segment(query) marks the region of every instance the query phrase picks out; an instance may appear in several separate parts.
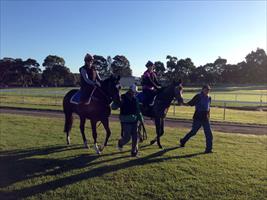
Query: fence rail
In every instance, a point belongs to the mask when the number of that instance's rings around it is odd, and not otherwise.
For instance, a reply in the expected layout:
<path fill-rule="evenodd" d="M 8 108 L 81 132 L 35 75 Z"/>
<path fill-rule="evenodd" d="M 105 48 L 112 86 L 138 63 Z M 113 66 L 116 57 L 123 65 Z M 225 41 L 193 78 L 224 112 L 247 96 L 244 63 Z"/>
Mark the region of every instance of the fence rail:
<path fill-rule="evenodd" d="M 247 115 L 247 120 L 250 124 L 250 118 L 254 118 L 252 123 L 257 123 L 258 119 L 262 118 L 262 123 L 267 124 L 267 112 L 259 112 L 259 110 L 266 110 L 267 106 L 267 102 L 262 100 L 257 101 L 253 101 L 253 98 L 247 101 L 243 101 L 233 100 L 233 98 L 230 100 L 213 99 L 213 95 L 215 94 L 211 94 L 212 98 L 212 117 L 218 121 L 227 120 L 237 121 L 245 115 Z M 64 95 L 67 91 L 45 91 L 43 92 L 37 91 L 29 93 L 29 91 L 25 92 L 20 90 L 16 93 L 7 92 L 6 93 L 1 90 L 0 97 L 0 105 L 3 106 L 24 107 L 29 108 L 52 109 L 62 110 L 62 100 Z M 171 117 L 185 119 L 191 119 L 195 108 L 184 107 L 182 108 L 178 108 L 176 102 L 173 103 L 169 109 L 168 116 Z M 191 96 L 187 95 L 184 100 L 185 102 L 189 101 Z M 256 112 L 245 112 L 249 109 Z M 266 119 L 264 122 L 264 118 Z"/>

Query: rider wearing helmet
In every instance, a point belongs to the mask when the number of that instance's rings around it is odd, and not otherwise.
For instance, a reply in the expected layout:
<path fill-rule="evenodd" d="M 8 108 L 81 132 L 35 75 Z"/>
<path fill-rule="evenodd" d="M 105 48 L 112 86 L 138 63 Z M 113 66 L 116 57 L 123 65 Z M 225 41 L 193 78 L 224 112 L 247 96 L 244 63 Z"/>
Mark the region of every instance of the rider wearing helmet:
<path fill-rule="evenodd" d="M 145 66 L 147 67 L 147 69 L 144 73 L 142 79 L 142 90 L 144 94 L 144 100 L 143 104 L 145 107 L 149 106 L 149 105 L 152 101 L 157 92 L 158 88 L 159 90 L 161 86 L 162 85 L 158 82 L 156 74 L 154 71 L 154 63 L 150 61 L 148 61 Z"/>
<path fill-rule="evenodd" d="M 79 69 L 80 75 L 81 96 L 80 103 L 81 104 L 85 103 L 89 98 L 94 88 L 94 87 L 98 87 L 102 86 L 100 84 L 101 79 L 97 71 L 96 70 L 94 63 L 94 57 L 87 53 L 84 58 L 84 60 L 85 64 Z"/>

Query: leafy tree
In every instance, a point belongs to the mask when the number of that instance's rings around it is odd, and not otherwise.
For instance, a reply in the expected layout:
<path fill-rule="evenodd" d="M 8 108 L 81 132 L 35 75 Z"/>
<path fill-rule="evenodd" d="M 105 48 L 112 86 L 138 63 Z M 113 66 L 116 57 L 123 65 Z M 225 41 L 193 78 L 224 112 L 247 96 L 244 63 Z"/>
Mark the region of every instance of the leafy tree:
<path fill-rule="evenodd" d="M 177 75 L 175 76 L 179 79 L 185 80 L 183 81 L 185 82 L 189 82 L 190 80 L 190 75 L 195 68 L 194 64 L 191 60 L 190 58 L 185 58 L 187 59 L 181 59 L 177 62 L 175 72 Z"/>
<path fill-rule="evenodd" d="M 163 80 L 164 78 L 165 72 L 166 70 L 164 65 L 165 64 L 159 61 L 157 61 L 154 63 L 155 67 L 155 71 L 157 75 L 158 79 L 160 82 L 165 81 Z"/>
<path fill-rule="evenodd" d="M 113 59 L 113 61 L 111 65 L 111 69 L 113 74 L 122 76 L 123 77 L 132 76 L 132 71 L 130 67 L 130 63 L 126 57 L 122 55 L 116 55 Z"/>
<path fill-rule="evenodd" d="M 9 84 L 10 82 L 10 80 L 13 74 L 13 68 L 15 61 L 15 59 L 11 58 L 4 58 L 0 60 L 0 85 L 4 86 Z"/>
<path fill-rule="evenodd" d="M 241 83 L 242 79 L 241 73 L 239 72 L 241 72 L 238 65 L 234 65 L 228 64 L 229 65 L 225 65 L 224 68 L 223 73 L 222 71 L 221 77 L 222 83 L 232 83 L 230 84 L 237 83 Z"/>
<path fill-rule="evenodd" d="M 53 86 L 57 87 L 59 86 L 63 86 L 65 81 L 65 77 L 68 77 L 70 75 L 70 71 L 67 67 L 60 65 L 54 65 L 51 67 L 49 67 L 44 70 L 42 75 L 44 83 L 49 86 Z"/>
<path fill-rule="evenodd" d="M 111 73 L 109 67 L 107 60 L 108 59 L 106 59 L 102 56 L 98 55 L 94 55 L 94 60 L 95 60 L 94 64 L 96 65 L 96 69 L 97 69 L 101 78 L 107 78 L 110 74 Z"/>
<path fill-rule="evenodd" d="M 0 76 L 2 81 L 1 82 L 2 84 L 11 85 L 20 85 L 24 87 L 27 87 L 33 85 L 33 80 L 36 80 L 36 75 L 37 77 L 40 72 L 39 63 L 35 60 L 30 58 L 25 61 L 19 58 L 17 59 L 9 58 L 5 58 L 0 61 L 0 71 L 1 75 Z"/>
<path fill-rule="evenodd" d="M 168 82 L 171 82 L 176 80 L 180 78 L 179 77 L 178 78 L 176 73 L 175 73 L 177 66 L 177 59 L 178 61 L 177 57 L 172 56 L 168 55 L 166 57 L 167 61 L 166 65 L 167 71 L 165 74 L 166 77 Z"/>
<path fill-rule="evenodd" d="M 47 68 L 50 67 L 50 68 L 54 66 L 54 65 L 58 65 L 65 66 L 65 60 L 61 57 L 54 55 L 48 55 L 44 60 L 43 64 L 41 65 Z"/>
<path fill-rule="evenodd" d="M 255 52 L 253 51 L 250 53 L 245 57 L 247 65 L 244 68 L 244 73 L 249 82 L 264 83 L 266 83 L 267 79 L 267 57 L 265 51 L 262 49 L 258 48 Z"/>
<path fill-rule="evenodd" d="M 77 84 L 77 80 L 75 75 L 71 73 L 69 73 L 64 77 L 64 81 L 63 85 L 66 86 L 76 86 Z"/>
<path fill-rule="evenodd" d="M 39 72 L 40 74 L 41 70 L 39 67 L 40 66 L 38 62 L 35 60 L 30 58 L 25 61 L 23 61 L 22 72 L 21 70 L 20 78 L 23 86 L 26 87 L 33 84 L 33 81 L 37 81 L 39 77 Z"/>
<path fill-rule="evenodd" d="M 190 75 L 189 76 L 190 82 L 193 83 L 201 84 L 202 85 L 206 83 L 207 71 L 206 71 L 204 66 L 200 66 L 198 67 L 193 69 Z"/>

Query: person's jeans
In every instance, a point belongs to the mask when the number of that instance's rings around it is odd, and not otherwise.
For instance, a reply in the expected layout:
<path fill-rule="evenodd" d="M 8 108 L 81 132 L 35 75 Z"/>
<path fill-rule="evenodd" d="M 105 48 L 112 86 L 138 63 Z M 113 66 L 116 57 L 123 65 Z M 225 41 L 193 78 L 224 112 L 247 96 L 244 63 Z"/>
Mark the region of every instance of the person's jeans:
<path fill-rule="evenodd" d="M 209 120 L 202 120 L 204 121 L 194 119 L 193 122 L 191 131 L 184 136 L 185 137 L 181 139 L 181 143 L 185 144 L 192 136 L 196 135 L 196 134 L 201 127 L 202 125 L 203 127 L 206 139 L 206 151 L 210 151 L 212 150 L 213 142 L 213 138 L 212 131 L 211 129 Z"/>
<path fill-rule="evenodd" d="M 81 93 L 80 102 L 84 102 L 88 101 L 92 92 L 94 88 L 93 86 L 89 86 L 85 87 L 81 87 L 80 89 Z"/>
<path fill-rule="evenodd" d="M 156 91 L 148 89 L 143 89 L 144 97 L 143 105 L 148 106 L 153 102 L 153 99 L 157 93 L 156 92 Z"/>
<path fill-rule="evenodd" d="M 137 141 L 138 143 L 137 126 L 137 122 L 133 122 L 135 123 L 122 123 L 122 128 L 123 132 L 122 137 L 118 142 L 118 146 L 122 148 L 123 146 L 129 142 L 132 137 L 132 154 L 136 154 L 138 151 L 138 146 Z"/>

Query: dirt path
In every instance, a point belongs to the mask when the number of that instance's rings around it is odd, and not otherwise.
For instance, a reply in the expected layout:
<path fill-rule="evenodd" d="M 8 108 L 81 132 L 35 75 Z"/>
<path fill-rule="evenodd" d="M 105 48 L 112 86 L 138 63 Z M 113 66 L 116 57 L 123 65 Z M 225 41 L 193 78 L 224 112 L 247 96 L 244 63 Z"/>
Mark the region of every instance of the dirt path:
<path fill-rule="evenodd" d="M 216 122 L 212 122 L 212 130 L 228 133 L 252 134 L 255 135 L 267 135 L 267 126 L 265 125 L 250 125 L 234 123 Z M 40 110 L 22 109 L 0 108 L 0 113 L 5 113 L 19 115 L 25 115 L 36 116 L 47 117 L 64 118 L 64 114 L 60 111 L 46 111 Z M 168 127 L 179 127 L 186 128 L 190 129 L 191 127 L 192 121 L 190 120 L 167 119 L 166 119 L 164 124 Z M 111 121 L 118 121 L 118 116 L 114 115 L 113 114 L 110 118 Z M 148 125 L 153 125 L 152 121 L 146 118 L 145 123 Z"/>

